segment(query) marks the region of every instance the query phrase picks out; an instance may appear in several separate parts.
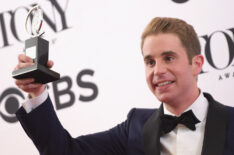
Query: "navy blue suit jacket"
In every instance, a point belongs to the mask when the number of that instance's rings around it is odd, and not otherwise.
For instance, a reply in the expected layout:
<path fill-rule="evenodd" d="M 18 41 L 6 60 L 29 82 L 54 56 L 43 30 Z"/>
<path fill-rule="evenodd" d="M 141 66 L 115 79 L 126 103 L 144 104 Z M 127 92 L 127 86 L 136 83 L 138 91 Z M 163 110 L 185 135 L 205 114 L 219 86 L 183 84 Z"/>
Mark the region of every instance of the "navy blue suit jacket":
<path fill-rule="evenodd" d="M 53 108 L 50 98 L 48 98 L 44 103 L 27 115 L 25 111 L 22 107 L 16 113 L 17 117 L 27 134 L 32 140 L 39 151 L 41 155 L 160 155 L 160 134 L 161 122 L 159 118 L 163 113 L 162 106 L 158 109 L 132 109 L 129 113 L 126 121 L 107 131 L 78 137 L 79 138 L 72 138 L 68 132 L 63 127 L 59 121 Z M 234 155 L 234 108 L 222 105 L 213 99 L 211 95 L 204 93 L 209 102 L 209 105 L 203 145 L 202 151 L 202 155 Z"/>

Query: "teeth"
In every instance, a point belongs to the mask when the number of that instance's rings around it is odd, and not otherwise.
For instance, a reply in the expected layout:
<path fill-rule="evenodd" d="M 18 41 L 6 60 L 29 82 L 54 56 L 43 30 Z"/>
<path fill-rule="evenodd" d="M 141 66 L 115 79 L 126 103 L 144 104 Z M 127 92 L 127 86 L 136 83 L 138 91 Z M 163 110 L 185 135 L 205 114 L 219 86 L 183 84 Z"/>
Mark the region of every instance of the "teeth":
<path fill-rule="evenodd" d="M 167 82 L 163 82 L 156 85 L 158 86 L 164 86 L 173 82 L 169 81 L 165 81 Z"/>

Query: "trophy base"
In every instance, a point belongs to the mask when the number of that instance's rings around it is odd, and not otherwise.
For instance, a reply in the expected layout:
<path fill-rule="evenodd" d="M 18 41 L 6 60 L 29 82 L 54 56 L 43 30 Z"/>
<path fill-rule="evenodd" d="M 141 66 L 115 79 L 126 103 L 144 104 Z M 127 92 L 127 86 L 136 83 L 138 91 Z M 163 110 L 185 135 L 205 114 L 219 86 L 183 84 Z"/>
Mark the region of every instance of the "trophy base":
<path fill-rule="evenodd" d="M 60 80 L 60 74 L 49 69 L 42 65 L 38 64 L 34 64 L 34 65 L 27 67 L 16 70 L 12 72 L 12 77 L 16 79 L 33 78 L 35 79 L 35 83 L 41 83 L 43 84 L 58 80 L 59 78 Z"/>

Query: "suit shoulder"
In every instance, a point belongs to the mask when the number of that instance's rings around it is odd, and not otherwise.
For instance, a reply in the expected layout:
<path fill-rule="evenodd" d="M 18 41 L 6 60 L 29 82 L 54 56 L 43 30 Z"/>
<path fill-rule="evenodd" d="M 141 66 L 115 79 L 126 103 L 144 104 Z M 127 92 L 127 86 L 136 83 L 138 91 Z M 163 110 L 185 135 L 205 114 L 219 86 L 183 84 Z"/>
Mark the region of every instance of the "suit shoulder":
<path fill-rule="evenodd" d="M 204 92 L 204 95 L 208 101 L 208 102 L 214 104 L 212 105 L 216 107 L 216 109 L 223 109 L 228 110 L 226 111 L 234 116 L 234 107 L 228 106 L 219 102 L 212 97 L 209 93 Z"/>
<path fill-rule="evenodd" d="M 133 110 L 132 108 L 128 114 L 128 120 L 144 122 L 155 112 L 157 112 L 158 109 L 151 109 L 137 108 L 133 108 Z"/>
<path fill-rule="evenodd" d="M 228 106 L 224 106 L 226 107 L 229 119 L 230 119 L 234 120 L 234 107 Z"/>

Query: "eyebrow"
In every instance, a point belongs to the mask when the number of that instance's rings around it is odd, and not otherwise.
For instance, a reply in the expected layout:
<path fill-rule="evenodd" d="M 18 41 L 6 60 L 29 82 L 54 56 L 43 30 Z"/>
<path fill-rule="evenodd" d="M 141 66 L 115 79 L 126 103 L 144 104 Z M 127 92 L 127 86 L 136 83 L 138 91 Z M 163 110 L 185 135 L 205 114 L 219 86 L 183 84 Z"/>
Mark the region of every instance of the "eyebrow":
<path fill-rule="evenodd" d="M 152 58 L 152 56 L 150 55 L 146 55 L 144 58 L 144 60 L 147 60 Z"/>
<path fill-rule="evenodd" d="M 173 55 L 177 55 L 178 54 L 172 51 L 165 51 L 161 53 L 161 56 Z M 144 60 L 147 60 L 152 58 L 152 56 L 150 55 L 146 55 L 145 57 L 144 55 Z"/>
<path fill-rule="evenodd" d="M 161 56 L 170 55 L 176 55 L 178 54 L 172 51 L 165 51 L 161 53 Z"/>

